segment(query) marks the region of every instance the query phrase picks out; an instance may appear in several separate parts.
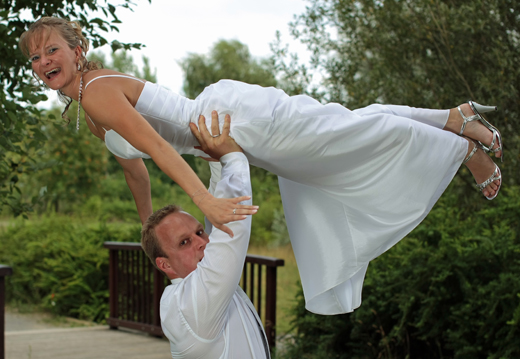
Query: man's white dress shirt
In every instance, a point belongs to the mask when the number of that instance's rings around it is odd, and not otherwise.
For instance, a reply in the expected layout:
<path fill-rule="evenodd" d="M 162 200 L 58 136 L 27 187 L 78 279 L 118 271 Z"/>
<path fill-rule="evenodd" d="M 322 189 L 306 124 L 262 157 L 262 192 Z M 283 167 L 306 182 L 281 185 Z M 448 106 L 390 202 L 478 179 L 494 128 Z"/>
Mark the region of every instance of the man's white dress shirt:
<path fill-rule="evenodd" d="M 166 288 L 161 298 L 160 313 L 163 332 L 170 341 L 172 358 L 245 359 L 265 359 L 268 355 L 266 336 L 253 304 L 238 285 L 241 275 L 249 242 L 251 225 L 251 215 L 247 219 L 226 224 L 235 233 L 233 238 L 220 230 L 209 227 L 206 220 L 206 232 L 211 231 L 204 257 L 195 270 L 184 279 L 179 278 L 172 280 L 172 284 Z M 209 191 L 213 191 L 216 198 L 232 198 L 251 194 L 251 187 L 248 161 L 243 153 L 235 152 L 221 157 L 220 161 L 222 165 L 221 180 L 215 184 L 214 179 Z"/>

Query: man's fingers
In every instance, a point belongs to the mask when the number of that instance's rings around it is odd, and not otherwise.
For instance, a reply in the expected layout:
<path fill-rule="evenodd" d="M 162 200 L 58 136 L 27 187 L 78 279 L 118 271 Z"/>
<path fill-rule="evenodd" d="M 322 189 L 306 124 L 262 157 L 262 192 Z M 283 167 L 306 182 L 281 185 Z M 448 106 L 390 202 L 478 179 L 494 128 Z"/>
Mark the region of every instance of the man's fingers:
<path fill-rule="evenodd" d="M 213 110 L 211 114 L 212 121 L 211 124 L 211 128 L 212 136 L 216 136 L 220 135 L 219 124 L 218 114 L 217 111 Z"/>
<path fill-rule="evenodd" d="M 196 138 L 198 142 L 202 145 L 204 144 L 204 140 L 203 140 L 198 128 L 197 127 L 194 123 L 190 123 L 189 126 L 192 133 Z M 200 147 L 199 145 L 198 147 Z"/>
<path fill-rule="evenodd" d="M 197 126 L 194 123 L 190 122 L 189 126 L 192 133 L 197 139 L 200 137 L 200 133 Z"/>
<path fill-rule="evenodd" d="M 224 123 L 222 131 L 222 136 L 226 137 L 229 136 L 230 130 L 230 126 L 231 118 L 229 114 L 226 114 L 225 117 Z"/>
<path fill-rule="evenodd" d="M 205 118 L 202 114 L 201 116 L 200 114 L 198 123 L 199 125 L 199 129 L 201 136 L 204 140 L 211 138 L 211 135 L 208 130 L 206 125 Z"/>

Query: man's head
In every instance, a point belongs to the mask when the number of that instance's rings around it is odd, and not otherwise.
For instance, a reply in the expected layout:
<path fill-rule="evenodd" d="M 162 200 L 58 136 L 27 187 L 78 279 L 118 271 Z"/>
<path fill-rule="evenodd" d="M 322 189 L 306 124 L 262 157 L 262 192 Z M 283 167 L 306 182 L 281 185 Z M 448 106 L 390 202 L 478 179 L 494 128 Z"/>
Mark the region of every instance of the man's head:
<path fill-rule="evenodd" d="M 180 207 L 173 205 L 169 205 L 157 211 L 150 216 L 143 226 L 141 243 L 144 250 L 154 265 L 171 279 L 180 278 L 184 278 L 195 269 L 204 256 L 204 252 L 206 245 L 209 241 L 209 236 L 205 233 L 202 225 L 194 217 L 187 213 L 182 211 Z"/>

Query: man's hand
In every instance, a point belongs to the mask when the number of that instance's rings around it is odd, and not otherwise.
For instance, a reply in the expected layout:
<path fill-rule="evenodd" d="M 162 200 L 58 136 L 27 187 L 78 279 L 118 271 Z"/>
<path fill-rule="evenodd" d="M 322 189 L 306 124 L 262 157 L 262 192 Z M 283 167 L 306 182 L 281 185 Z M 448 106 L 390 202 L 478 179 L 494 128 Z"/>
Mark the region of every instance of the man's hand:
<path fill-rule="evenodd" d="M 235 142 L 233 138 L 229 136 L 230 130 L 230 123 L 231 119 L 228 113 L 225 117 L 224 124 L 221 135 L 219 128 L 218 115 L 216 111 L 212 111 L 212 117 L 211 130 L 214 135 L 210 134 L 205 123 L 205 118 L 201 115 L 199 118 L 199 128 L 194 123 L 190 123 L 190 128 L 193 134 L 197 139 L 201 146 L 195 146 L 194 148 L 202 150 L 214 160 L 218 160 L 226 154 L 233 152 L 243 152 L 242 148 Z"/>

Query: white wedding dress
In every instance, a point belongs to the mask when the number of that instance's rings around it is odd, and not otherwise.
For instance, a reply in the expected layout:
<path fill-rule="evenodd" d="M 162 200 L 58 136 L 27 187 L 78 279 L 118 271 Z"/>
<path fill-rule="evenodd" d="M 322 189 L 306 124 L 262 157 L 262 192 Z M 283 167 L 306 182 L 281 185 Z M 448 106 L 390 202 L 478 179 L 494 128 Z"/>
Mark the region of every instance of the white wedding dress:
<path fill-rule="evenodd" d="M 279 184 L 288 228 L 301 277 L 308 310 L 321 314 L 335 314 L 351 312 L 361 304 L 362 285 L 369 262 L 393 246 L 422 221 L 455 175 L 467 152 L 467 141 L 442 129 L 448 117 L 448 110 L 419 109 L 402 106 L 373 105 L 353 111 L 336 104 L 323 105 L 308 96 L 289 96 L 280 90 L 226 80 L 207 87 L 194 101 L 184 98 L 163 87 L 147 82 L 135 108 L 180 154 L 204 155 L 193 147 L 198 145 L 188 126 L 189 122 L 196 123 L 200 114 L 205 116 L 210 127 L 211 110 L 218 110 L 221 128 L 225 114 L 231 114 L 231 135 L 242 148 L 251 164 L 265 169 L 279 176 Z M 111 153 L 123 158 L 150 157 L 134 148 L 114 131 L 109 131 L 104 139 Z"/>

